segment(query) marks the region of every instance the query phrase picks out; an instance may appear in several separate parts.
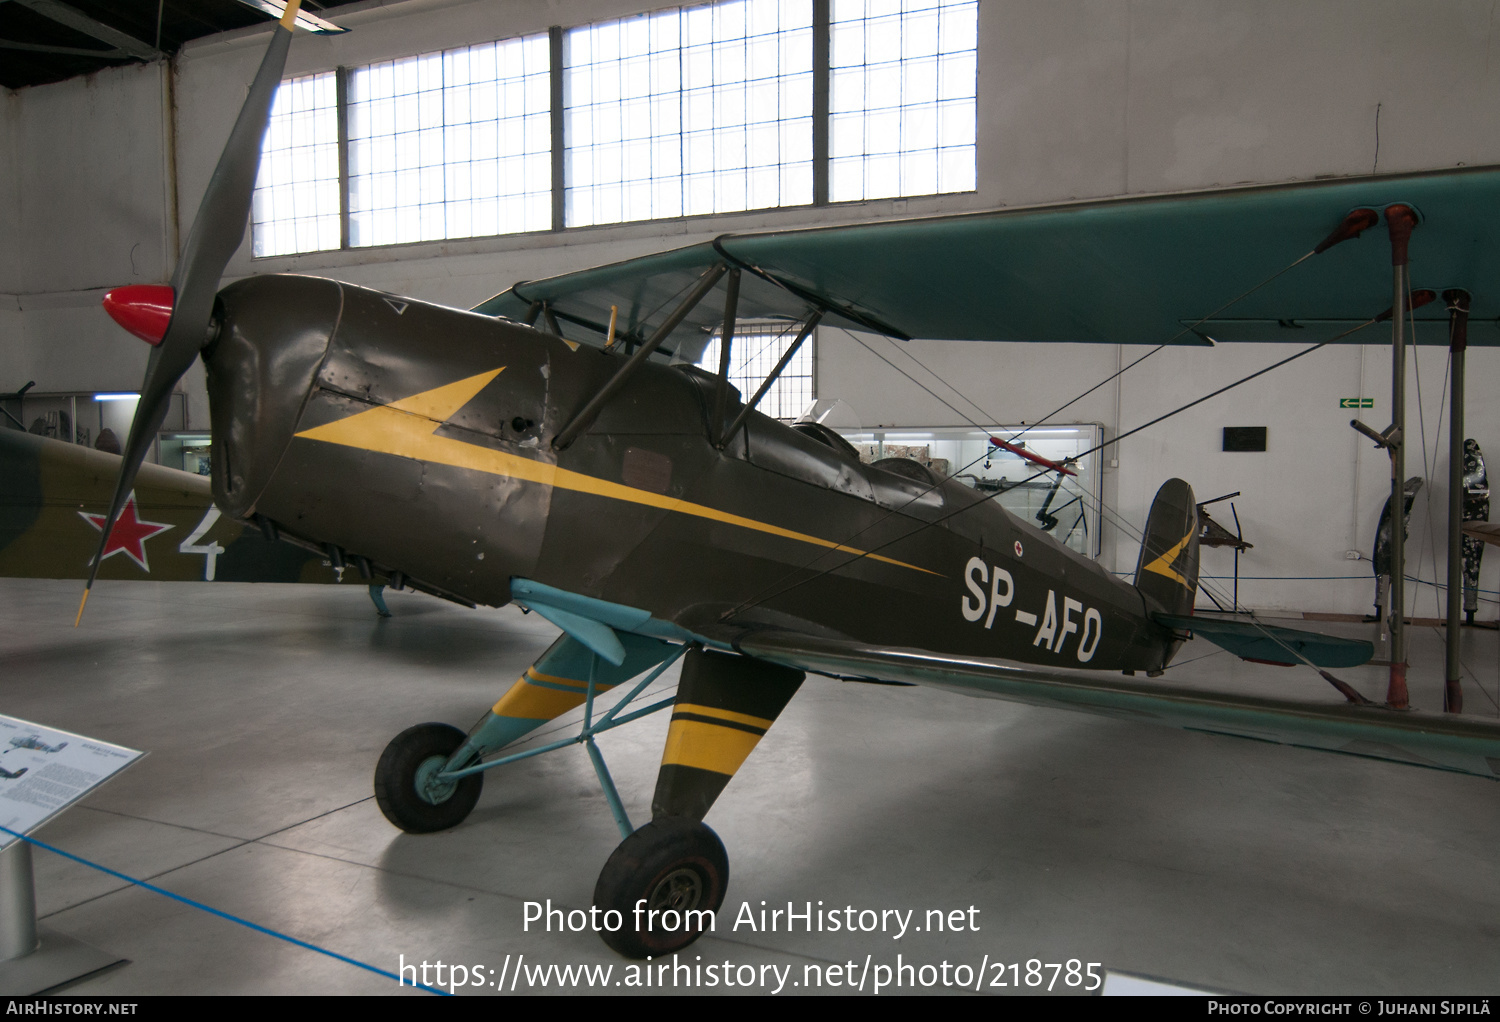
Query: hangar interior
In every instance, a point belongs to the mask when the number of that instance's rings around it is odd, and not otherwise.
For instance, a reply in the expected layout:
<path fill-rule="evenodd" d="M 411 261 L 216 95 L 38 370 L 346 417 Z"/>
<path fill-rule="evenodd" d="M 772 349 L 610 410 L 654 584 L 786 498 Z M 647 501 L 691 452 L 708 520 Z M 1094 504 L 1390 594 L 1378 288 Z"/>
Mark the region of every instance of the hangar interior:
<path fill-rule="evenodd" d="M 1489 993 L 1494 984 L 1493 790 L 1478 779 L 924 690 L 809 681 L 709 817 L 731 851 L 735 877 L 718 930 L 688 950 L 700 959 L 803 969 L 871 958 L 875 965 L 1081 960 L 1203 989 L 1245 992 Z M 580 749 L 501 769 L 464 826 L 433 836 L 399 834 L 371 798 L 369 772 L 392 734 L 426 719 L 467 727 L 558 633 L 515 608 L 466 610 L 416 594 L 391 594 L 393 618 L 377 619 L 359 587 L 103 582 L 75 631 L 76 582 L 5 578 L 0 712 L 149 751 L 149 757 L 38 833 L 48 843 L 387 972 L 416 958 L 494 967 L 523 954 L 536 963 L 625 965 L 592 934 L 523 928 L 527 901 L 584 909 L 616 829 Z M 1486 3 L 1131 0 L 942 4 L 973 15 L 972 175 L 949 190 L 465 237 L 255 256 L 249 231 L 224 281 L 273 272 L 326 276 L 418 300 L 469 309 L 512 284 L 741 233 L 1207 189 L 1500 165 L 1493 15 Z M 166 281 L 269 34 L 254 25 L 192 40 L 172 57 L 0 93 L 0 391 L 85 395 L 138 390 L 145 353 L 98 309 L 107 288 Z M 1390 482 L 1387 456 L 1349 428 L 1348 399 L 1374 399 L 1360 415 L 1380 429 L 1390 418 L 1389 343 L 1331 346 L 1110 447 L 1096 464 L 1098 560 L 1108 572 L 1133 572 L 1146 513 L 1161 481 L 1179 475 L 1203 498 L 1230 492 L 1250 550 L 1238 557 L 1237 600 L 1260 611 L 1345 617 L 1323 629 L 1368 638 L 1375 525 Z M 944 431 L 1035 423 L 1143 354 L 1133 345 L 902 341 L 821 326 L 814 337 L 810 392 L 854 443 L 929 445 Z M 38 851 L 37 888 L 41 921 L 131 961 L 70 988 L 75 993 L 389 992 L 392 981 Z M 323 12 L 350 32 L 294 38 L 284 79 L 298 79 L 492 42 L 546 38 L 549 29 L 636 23 L 661 8 L 635 0 L 363 0 Z M 1406 610 L 1415 620 L 1443 617 L 1448 458 L 1446 326 L 1424 321 L 1408 358 L 1408 474 L 1424 477 L 1407 538 Z M 1076 400 L 1054 423 L 1116 436 L 1301 349 L 1299 344 L 1223 344 L 1173 349 Z M 733 924 L 732 909 L 761 902 L 926 910 L 980 907 L 973 930 L 909 935 L 762 932 Z M 1259 667 L 1192 645 L 1169 674 L 1179 683 L 1315 699 L 1324 693 L 1310 672 Z M 633 819 L 645 814 L 666 723 L 659 715 L 602 741 Z M 1475 323 L 1468 366 L 1467 434 L 1486 444 L 1495 433 L 1493 323 Z M 1494 630 L 1463 632 L 1467 711 L 1500 717 L 1500 655 Z M 1443 629 L 1412 627 L 1412 704 L 1441 709 Z M 203 367 L 184 378 L 177 434 L 209 432 Z M 833 1 L 833 16 L 894 24 L 935 4 Z M 1224 451 L 1224 427 L 1267 426 L 1264 452 Z M 1491 555 L 1479 579 L 1481 621 L 1495 620 L 1500 563 Z M 1227 549 L 1204 550 L 1203 573 L 1225 591 L 1236 563 Z M 1363 666 L 1346 678 L 1373 699 L 1384 690 L 1384 669 Z M 1330 226 L 1316 222 L 1287 251 L 1305 252 Z"/>

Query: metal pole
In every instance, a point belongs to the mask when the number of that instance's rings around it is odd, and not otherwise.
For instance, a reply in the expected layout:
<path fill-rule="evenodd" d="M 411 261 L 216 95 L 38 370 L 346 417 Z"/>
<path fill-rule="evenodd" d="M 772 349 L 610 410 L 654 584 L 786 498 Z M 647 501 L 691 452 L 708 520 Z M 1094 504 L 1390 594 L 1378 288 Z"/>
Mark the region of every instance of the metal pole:
<path fill-rule="evenodd" d="M 829 199 L 830 168 L 829 164 L 831 52 L 831 0 L 812 0 L 812 203 L 816 206 L 828 205 Z"/>
<path fill-rule="evenodd" d="M 594 768 L 612 815 L 623 838 L 629 838 L 634 830 L 605 762 L 593 739 L 589 737 L 585 742 L 585 746 Z"/>
<path fill-rule="evenodd" d="M 1404 550 L 1405 528 L 1404 478 L 1405 372 L 1405 327 L 1408 309 L 1407 292 L 1408 242 L 1417 217 L 1410 207 L 1397 204 L 1386 208 L 1385 212 L 1392 248 L 1393 282 L 1392 329 L 1392 409 L 1394 430 L 1391 450 L 1391 573 L 1389 611 L 1391 615 L 1391 657 L 1387 702 L 1391 708 L 1406 709 L 1409 703 L 1407 683 L 1407 656 L 1404 631 Z"/>
<path fill-rule="evenodd" d="M 565 47 L 564 29 L 560 26 L 552 26 L 548 28 L 549 46 L 550 133 L 551 139 L 550 159 L 551 229 L 559 232 L 566 228 L 566 136 Z"/>
<path fill-rule="evenodd" d="M 1451 364 L 1449 496 L 1447 596 L 1447 637 L 1444 711 L 1461 714 L 1463 702 L 1460 677 L 1460 620 L 1463 598 L 1462 530 L 1464 429 L 1464 370 L 1470 295 L 1462 289 L 1451 289 L 1442 295 L 1450 310 L 1450 354 Z"/>
<path fill-rule="evenodd" d="M 1233 613 L 1237 615 L 1238 611 L 1238 581 L 1239 559 L 1243 546 L 1243 536 L 1242 527 L 1237 515 L 1235 505 L 1231 502 L 1231 512 L 1236 522 L 1236 539 L 1239 541 L 1234 550 L 1234 572 Z"/>
<path fill-rule="evenodd" d="M 29 842 L 17 839 L 0 853 L 0 961 L 8 961 L 26 956 L 37 950 L 39 943 L 37 930 L 31 848 Z"/>

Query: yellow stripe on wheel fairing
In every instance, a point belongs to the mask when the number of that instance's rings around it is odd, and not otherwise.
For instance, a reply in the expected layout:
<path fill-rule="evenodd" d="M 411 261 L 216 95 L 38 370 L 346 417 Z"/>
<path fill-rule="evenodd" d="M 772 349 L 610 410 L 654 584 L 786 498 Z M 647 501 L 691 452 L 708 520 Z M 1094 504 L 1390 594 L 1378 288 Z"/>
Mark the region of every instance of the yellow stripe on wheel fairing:
<path fill-rule="evenodd" d="M 569 688 L 575 688 L 581 691 L 586 691 L 588 683 L 586 679 L 581 680 L 545 674 L 532 667 L 527 669 L 526 677 L 532 680 L 558 685 Z M 604 691 L 613 686 L 599 686 L 599 691 Z"/>
<path fill-rule="evenodd" d="M 674 765 L 695 768 L 733 776 L 760 740 L 760 736 L 737 728 L 725 727 L 700 721 L 674 719 L 671 724 L 662 760 L 663 765 Z"/>
<path fill-rule="evenodd" d="M 540 720 L 551 720 L 564 713 L 581 705 L 586 698 L 583 692 L 566 692 L 555 689 L 532 685 L 524 678 L 517 681 L 492 708 L 492 712 L 498 716 Z"/>
<path fill-rule="evenodd" d="M 550 720 L 582 704 L 586 699 L 587 682 L 544 674 L 530 667 L 524 676 L 516 681 L 491 709 L 498 716 Z M 596 695 L 609 691 L 614 685 L 596 685 Z M 533 680 L 544 683 L 534 685 Z"/>
<path fill-rule="evenodd" d="M 674 707 L 674 717 L 678 714 L 691 714 L 699 716 L 706 716 L 767 730 L 772 725 L 773 720 L 733 711 L 696 704 L 678 703 Z"/>

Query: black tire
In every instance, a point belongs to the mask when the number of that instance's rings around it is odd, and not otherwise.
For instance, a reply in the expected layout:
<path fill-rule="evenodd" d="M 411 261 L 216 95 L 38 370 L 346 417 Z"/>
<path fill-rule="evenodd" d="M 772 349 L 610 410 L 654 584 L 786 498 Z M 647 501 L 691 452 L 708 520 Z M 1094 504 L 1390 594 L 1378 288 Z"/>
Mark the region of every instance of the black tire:
<path fill-rule="evenodd" d="M 480 797 L 483 782 L 481 774 L 472 774 L 449 786 L 436 804 L 418 790 L 419 775 L 440 768 L 465 740 L 465 733 L 446 723 L 425 723 L 408 728 L 390 742 L 380 757 L 374 776 L 374 793 L 381 811 L 391 823 L 407 833 L 429 833 L 454 828 L 470 814 Z"/>
<path fill-rule="evenodd" d="M 595 887 L 594 902 L 603 912 L 618 911 L 623 924 L 616 932 L 605 927 L 600 934 L 607 945 L 622 955 L 636 959 L 673 953 L 689 945 L 703 932 L 701 915 L 690 922 L 685 912 L 716 912 L 723 902 L 729 878 L 728 856 L 718 836 L 705 823 L 685 818 L 667 818 L 648 823 L 623 841 L 605 864 Z M 641 927 L 637 930 L 636 904 L 645 901 L 640 918 Z"/>

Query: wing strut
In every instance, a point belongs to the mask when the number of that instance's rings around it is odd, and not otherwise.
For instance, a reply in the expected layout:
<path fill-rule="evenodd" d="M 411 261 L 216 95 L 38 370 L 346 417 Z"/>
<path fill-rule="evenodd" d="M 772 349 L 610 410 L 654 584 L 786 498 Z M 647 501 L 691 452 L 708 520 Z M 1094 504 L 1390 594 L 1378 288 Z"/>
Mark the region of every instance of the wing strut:
<path fill-rule="evenodd" d="M 552 441 L 553 448 L 560 450 L 568 446 L 592 424 L 604 407 L 669 335 L 716 284 L 728 268 L 722 263 L 717 263 L 703 273 L 698 282 L 684 300 L 571 421 L 559 431 Z"/>
<path fill-rule="evenodd" d="M 726 289 L 724 320 L 720 331 L 719 376 L 716 387 L 711 429 L 718 446 L 723 447 L 722 437 L 727 405 L 733 337 L 736 323 L 741 270 L 737 268 L 729 271 Z"/>
<path fill-rule="evenodd" d="M 762 383 L 750 400 L 746 402 L 736 417 L 725 430 L 719 444 L 720 449 L 726 446 L 791 360 L 805 340 L 817 326 L 823 315 L 823 310 L 819 308 L 814 310 L 804 323 L 796 338 Z"/>

